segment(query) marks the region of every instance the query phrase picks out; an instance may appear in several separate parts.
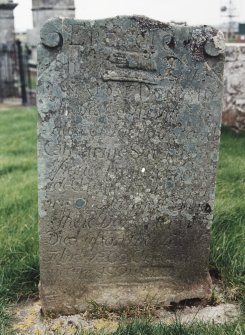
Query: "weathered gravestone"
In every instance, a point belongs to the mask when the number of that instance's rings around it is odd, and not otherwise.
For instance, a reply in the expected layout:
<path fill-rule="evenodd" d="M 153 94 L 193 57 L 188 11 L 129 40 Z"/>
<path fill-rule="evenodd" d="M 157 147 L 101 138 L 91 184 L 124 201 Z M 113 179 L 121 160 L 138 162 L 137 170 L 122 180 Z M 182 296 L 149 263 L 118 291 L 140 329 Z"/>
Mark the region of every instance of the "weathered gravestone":
<path fill-rule="evenodd" d="M 39 107 L 39 206 L 40 228 L 41 280 L 40 290 L 44 313 L 73 313 L 85 309 L 91 300 L 114 308 L 129 304 L 140 304 L 144 301 L 167 304 L 185 299 L 208 297 L 210 293 L 210 281 L 208 271 L 208 257 L 210 229 L 214 199 L 215 171 L 217 163 L 222 103 L 223 69 L 223 39 L 217 31 L 209 27 L 192 27 L 169 25 L 142 17 L 118 17 L 93 22 L 58 18 L 47 22 L 41 32 L 41 44 L 38 51 L 39 57 L 38 101 Z"/>

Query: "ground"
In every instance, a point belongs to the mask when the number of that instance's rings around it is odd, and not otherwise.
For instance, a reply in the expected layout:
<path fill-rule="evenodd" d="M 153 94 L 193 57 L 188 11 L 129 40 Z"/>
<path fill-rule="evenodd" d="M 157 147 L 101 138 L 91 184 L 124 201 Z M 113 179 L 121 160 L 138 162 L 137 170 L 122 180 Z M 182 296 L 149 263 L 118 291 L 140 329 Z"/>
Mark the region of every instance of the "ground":
<path fill-rule="evenodd" d="M 240 319 L 241 313 L 239 304 L 223 303 L 213 306 L 202 306 L 201 304 L 194 306 L 184 306 L 174 309 L 146 305 L 139 308 L 117 311 L 108 311 L 105 307 L 103 311 L 100 307 L 94 314 L 94 310 L 90 308 L 94 306 L 89 306 L 88 310 L 84 313 L 68 316 L 61 316 L 54 318 L 43 318 L 40 312 L 41 308 L 40 301 L 23 303 L 19 304 L 15 310 L 15 318 L 13 324 L 14 330 L 20 335 L 38 335 L 55 334 L 60 331 L 67 335 L 80 334 L 79 332 L 85 331 L 89 332 L 106 330 L 109 333 L 117 331 L 120 325 L 121 319 L 131 320 L 133 315 L 135 320 L 139 315 L 153 325 L 161 323 L 168 325 L 172 325 L 178 323 L 186 327 L 198 323 L 225 324 L 223 323 L 235 324 Z"/>
<path fill-rule="evenodd" d="M 17 302 L 27 299 L 38 297 L 39 266 L 38 261 L 37 195 L 36 135 L 36 121 L 37 117 L 35 108 L 22 108 L 14 107 L 6 109 L 0 108 L 0 214 L 0 334 L 6 334 L 6 326 L 10 322 L 8 308 Z M 223 293 L 215 289 L 210 304 L 215 304 L 225 301 L 233 301 L 243 304 L 245 290 L 244 286 L 245 236 L 245 203 L 244 199 L 245 189 L 245 133 L 237 134 L 224 128 L 222 131 L 220 157 L 217 179 L 216 199 L 214 220 L 212 234 L 210 261 L 210 270 L 214 280 Z M 171 325 L 154 325 L 145 319 L 142 321 L 136 320 L 121 326 L 115 331 L 114 335 L 148 334 L 185 335 L 228 334 L 240 335 L 245 333 L 243 320 L 227 325 L 194 325 L 184 326 L 178 322 Z"/>

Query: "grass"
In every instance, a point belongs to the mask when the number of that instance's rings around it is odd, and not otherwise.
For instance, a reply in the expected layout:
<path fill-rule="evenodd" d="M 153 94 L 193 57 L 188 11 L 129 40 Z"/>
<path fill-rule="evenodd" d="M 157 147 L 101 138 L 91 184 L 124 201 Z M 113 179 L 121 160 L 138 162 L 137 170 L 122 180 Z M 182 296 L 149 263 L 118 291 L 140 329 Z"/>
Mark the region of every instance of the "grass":
<path fill-rule="evenodd" d="M 174 335 L 231 335 L 229 334 L 236 335 L 240 335 L 244 334 L 245 329 L 242 325 L 238 324 L 234 324 L 228 325 L 228 324 L 221 326 L 198 324 L 193 325 L 189 326 L 184 326 L 177 322 L 176 324 L 171 325 L 167 325 L 161 324 L 153 325 L 149 322 L 139 321 L 135 321 L 132 323 L 120 326 L 118 330 L 113 333 L 113 335 Z"/>
<path fill-rule="evenodd" d="M 8 316 L 5 310 L 7 303 L 18 300 L 22 298 L 37 292 L 38 274 L 38 247 L 37 224 L 37 183 L 36 160 L 36 114 L 35 109 L 21 109 L 0 112 L 0 191 L 0 323 L 5 324 L 8 320 Z"/>
<path fill-rule="evenodd" d="M 228 288 L 227 293 L 232 299 L 244 298 L 245 292 L 245 133 L 241 134 L 236 134 L 231 131 L 224 129 L 221 136 L 220 157 L 218 172 L 217 177 L 214 222 L 213 221 L 211 248 L 210 263 L 211 268 L 218 269 L 223 280 L 224 285 Z"/>
<path fill-rule="evenodd" d="M 0 246 L 0 334 L 4 334 L 3 328 L 9 323 L 8 305 L 24 298 L 37 295 L 37 288 L 39 277 L 37 219 L 37 183 L 36 160 L 36 108 L 17 108 L 0 112 Z M 221 140 L 221 149 L 217 183 L 215 211 L 211 245 L 210 268 L 220 275 L 228 297 L 240 301 L 244 295 L 244 285 L 245 231 L 244 227 L 245 215 L 245 134 L 236 134 L 228 130 L 223 130 Z M 162 334 L 167 335 L 214 335 L 219 334 L 238 335 L 245 334 L 241 323 L 220 326 L 202 325 L 183 326 L 177 323 L 171 326 L 161 325 L 153 325 L 145 321 L 136 321 L 123 325 L 113 334 L 118 335 Z"/>
<path fill-rule="evenodd" d="M 197 324 L 188 326 L 184 326 L 177 322 L 177 323 L 172 325 L 158 324 L 153 325 L 150 321 L 135 320 L 135 321 L 127 323 L 126 324 L 122 323 L 117 330 L 110 334 L 113 335 L 231 335 L 243 335 L 245 330 L 243 326 L 239 324 L 228 324 L 221 326 L 213 325 Z M 79 332 L 74 335 L 89 335 L 85 332 Z M 98 332 L 92 332 L 88 334 L 91 335 L 98 335 Z M 101 335 L 109 334 L 102 331 L 100 334 Z M 58 335 L 67 335 L 61 333 Z"/>

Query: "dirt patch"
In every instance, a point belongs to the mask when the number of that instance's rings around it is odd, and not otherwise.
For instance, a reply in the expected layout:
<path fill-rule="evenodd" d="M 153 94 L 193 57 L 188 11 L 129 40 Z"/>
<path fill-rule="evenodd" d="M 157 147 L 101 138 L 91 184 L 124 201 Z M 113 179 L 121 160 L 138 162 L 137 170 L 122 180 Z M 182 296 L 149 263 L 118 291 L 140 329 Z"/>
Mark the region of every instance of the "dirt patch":
<path fill-rule="evenodd" d="M 21 101 L 21 99 L 17 98 L 12 98 L 10 99 L 5 99 L 4 102 L 0 103 L 0 112 L 3 111 L 9 110 L 13 108 L 19 107 L 23 107 Z"/>
<path fill-rule="evenodd" d="M 59 331 L 65 332 L 65 334 L 70 335 L 74 334 L 79 330 L 100 330 L 104 329 L 112 332 L 116 330 L 119 324 L 118 316 L 112 314 L 110 319 L 88 319 L 86 313 L 70 316 L 61 316 L 55 319 L 47 318 L 43 318 L 41 314 L 41 308 L 40 301 L 30 302 L 20 305 L 16 308 L 15 321 L 13 327 L 17 334 L 34 335 L 44 335 L 47 331 L 50 334 L 55 334 Z M 239 304 L 227 304 L 223 303 L 216 306 L 195 306 L 182 308 L 174 311 L 170 311 L 163 308 L 156 310 L 154 322 L 162 322 L 169 324 L 176 322 L 176 320 L 183 323 L 201 322 L 210 323 L 223 323 L 236 321 L 239 317 L 241 313 Z"/>

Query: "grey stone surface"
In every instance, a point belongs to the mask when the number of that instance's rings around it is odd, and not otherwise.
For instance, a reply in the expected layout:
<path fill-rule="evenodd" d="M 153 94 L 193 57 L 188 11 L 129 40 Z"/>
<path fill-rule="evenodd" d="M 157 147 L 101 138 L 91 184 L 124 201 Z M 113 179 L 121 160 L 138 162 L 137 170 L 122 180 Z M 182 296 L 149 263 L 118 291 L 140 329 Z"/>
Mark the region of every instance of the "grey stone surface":
<path fill-rule="evenodd" d="M 234 44 L 226 44 L 226 58 L 224 74 L 225 83 L 224 98 L 224 109 L 222 117 L 222 123 L 226 126 L 232 127 L 237 130 L 245 130 L 245 44 Z"/>
<path fill-rule="evenodd" d="M 211 284 L 208 272 L 209 239 L 214 201 L 215 173 L 218 157 L 218 148 L 222 103 L 224 50 L 220 36 L 217 31 L 209 27 L 191 27 L 170 25 L 142 17 L 118 17 L 110 19 L 93 21 L 81 21 L 61 18 L 49 21 L 41 30 L 41 44 L 38 50 L 38 108 L 39 112 L 38 139 L 40 247 L 41 276 L 40 292 L 44 313 L 73 313 L 84 310 L 91 299 L 114 308 L 130 304 L 140 304 L 144 302 L 167 304 L 193 298 L 205 298 L 209 297 Z"/>

